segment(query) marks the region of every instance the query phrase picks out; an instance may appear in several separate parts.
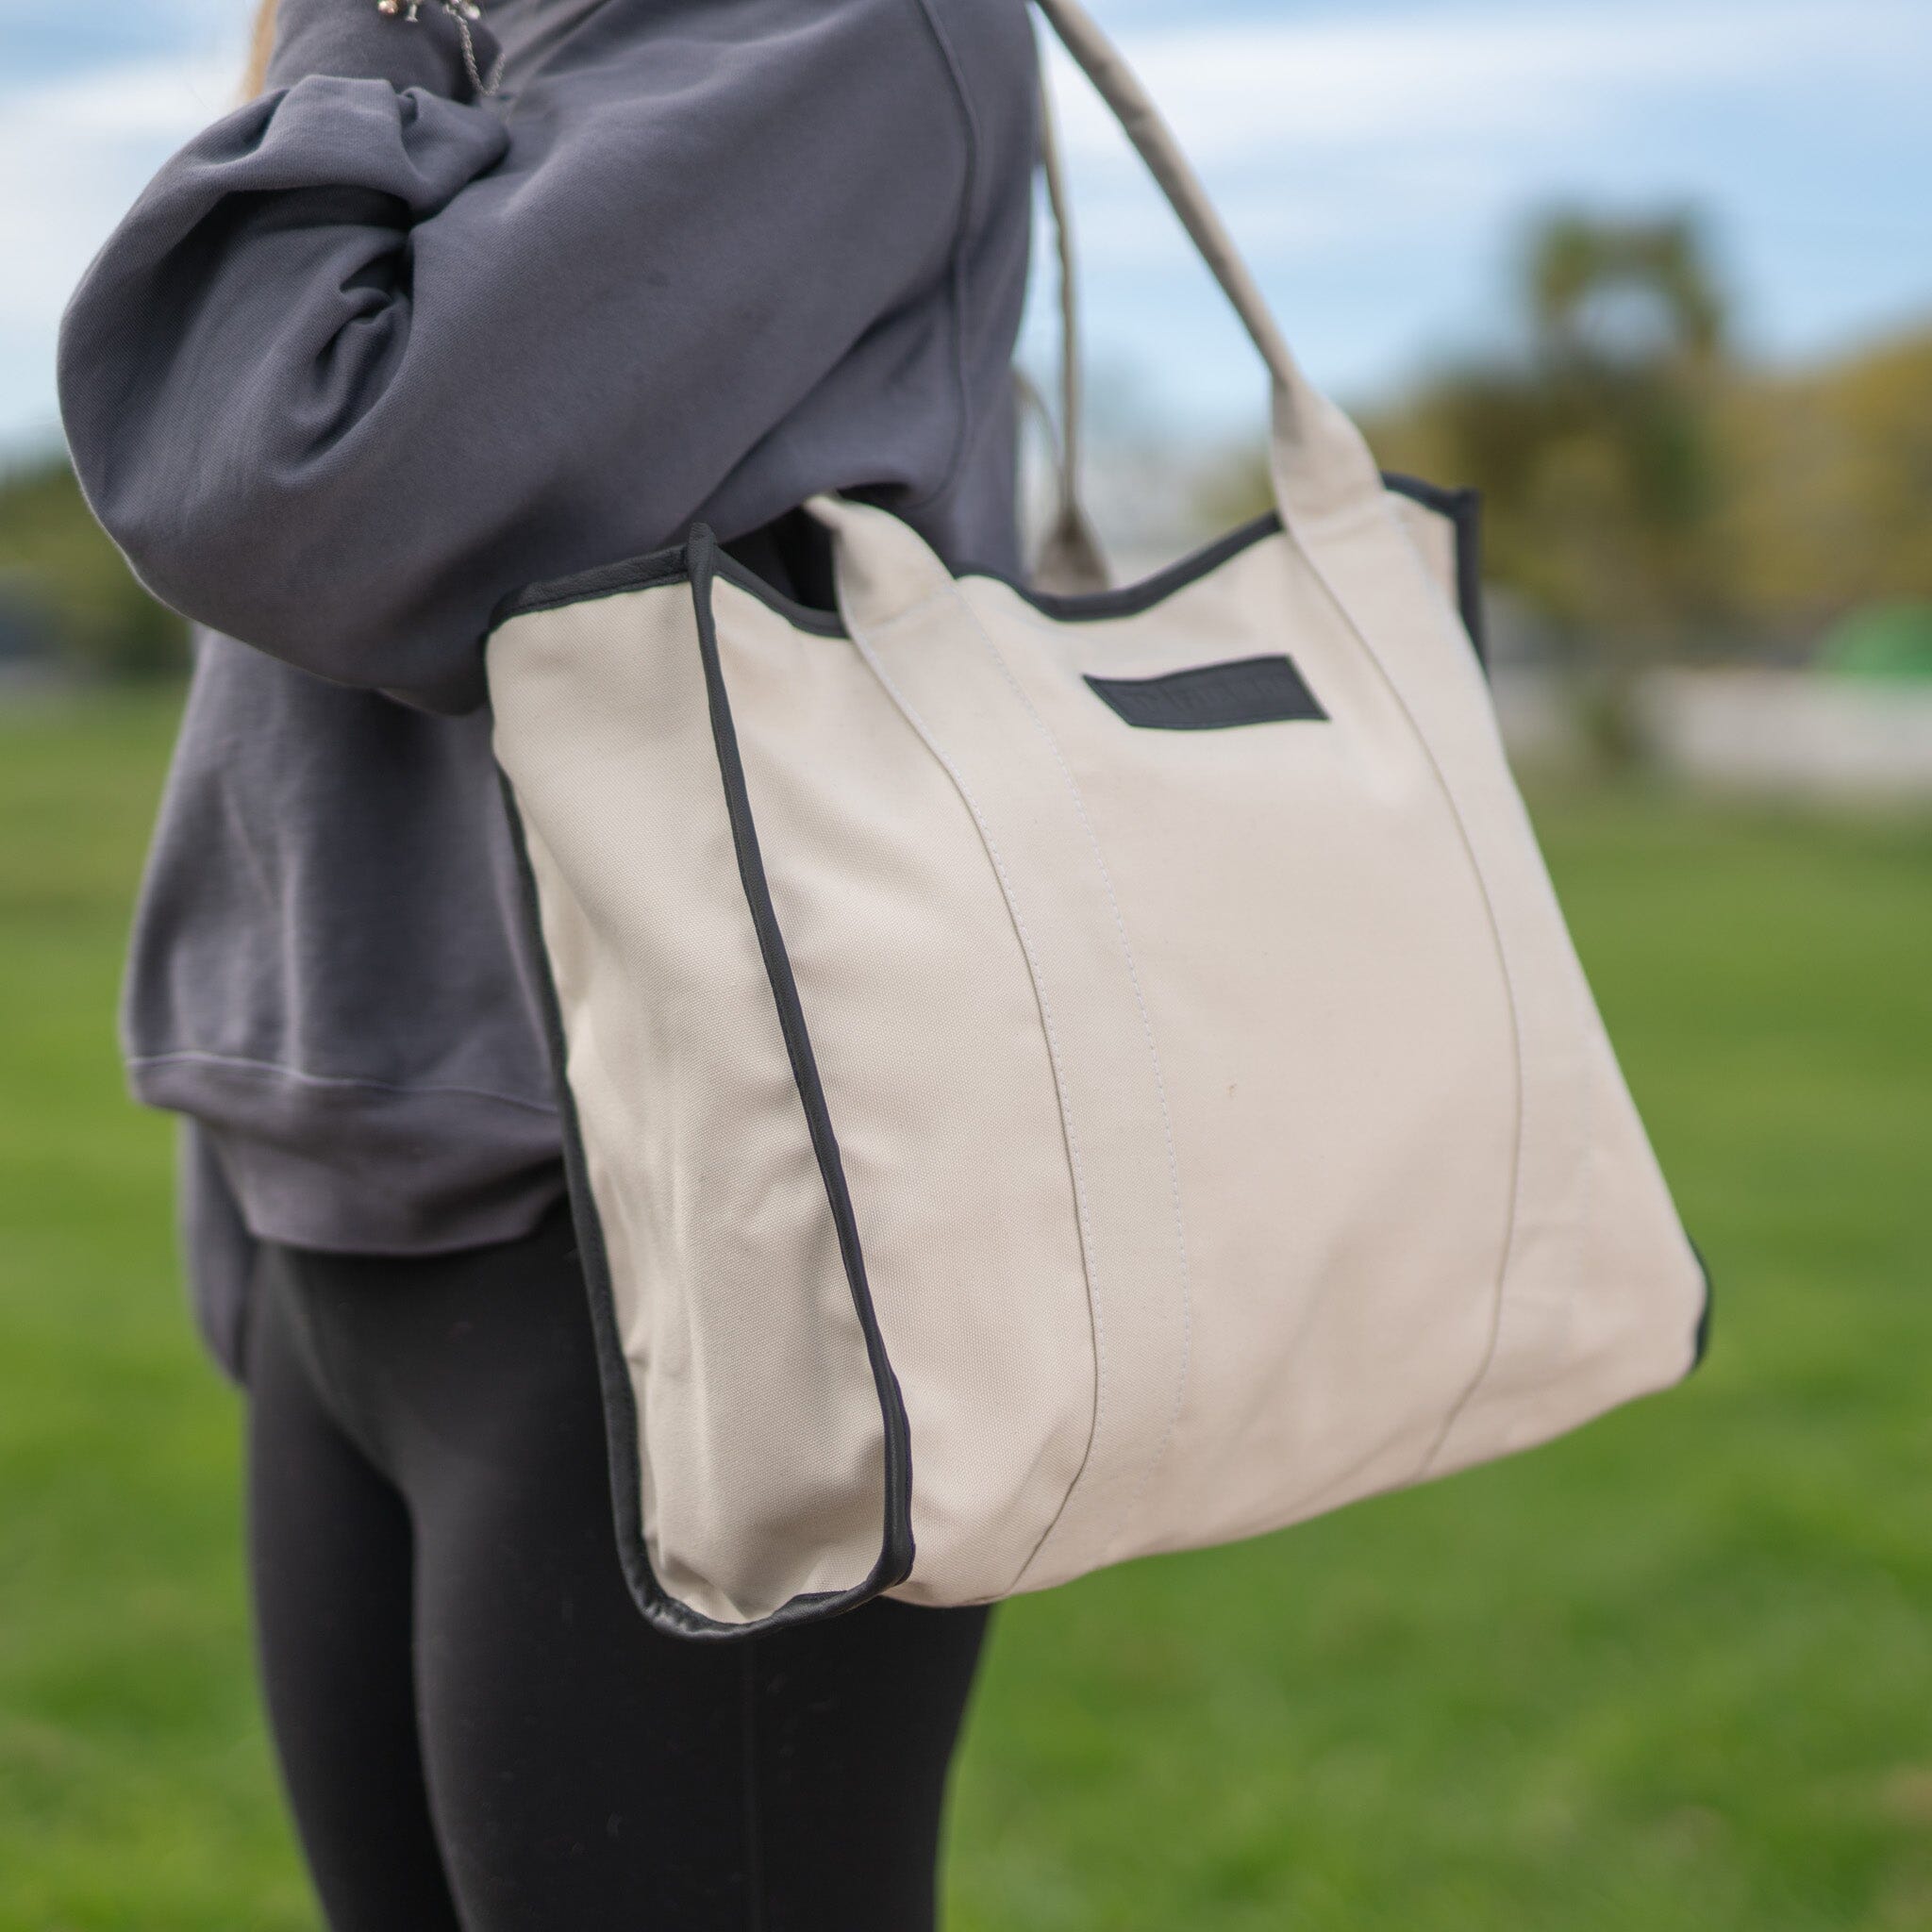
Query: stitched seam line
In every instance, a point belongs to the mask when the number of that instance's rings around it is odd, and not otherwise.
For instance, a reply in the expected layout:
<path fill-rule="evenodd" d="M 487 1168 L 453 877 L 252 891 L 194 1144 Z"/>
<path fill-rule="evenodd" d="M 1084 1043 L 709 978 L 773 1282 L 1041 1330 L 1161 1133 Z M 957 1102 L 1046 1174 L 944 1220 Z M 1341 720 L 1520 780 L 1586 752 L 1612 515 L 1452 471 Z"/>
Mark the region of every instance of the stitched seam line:
<path fill-rule="evenodd" d="M 999 882 L 1029 971 L 1054 1074 L 1080 1228 L 1095 1358 L 1093 1416 L 1086 1449 L 1058 1507 L 1025 1557 L 1005 1593 L 1016 1588 L 1057 1526 L 1088 1465 L 1104 1419 L 1106 1374 L 1106 1341 L 1092 1225 L 1078 1140 L 1058 1035 L 1037 954 L 997 842 L 977 802 L 957 765 L 940 747 L 923 719 L 879 660 L 866 634 L 850 625 L 854 642 L 888 693 L 955 785 L 976 825 Z"/>
<path fill-rule="evenodd" d="M 1191 1359 L 1191 1297 L 1177 1160 L 1167 1095 L 1149 1014 L 1115 890 L 1078 784 L 1054 735 L 1011 670 L 971 603 L 954 583 L 951 587 L 956 603 L 969 620 L 1007 682 L 1051 751 L 1074 805 L 1108 903 L 1136 1004 L 1155 1081 L 1170 1179 L 1182 1317 L 1181 1360 L 1172 1407 L 1157 1449 L 1122 1510 L 1115 1533 L 1132 1513 L 1167 1450 L 1183 1404 Z"/>
<path fill-rule="evenodd" d="M 954 587 L 949 578 L 946 583 L 922 596 L 918 601 L 897 611 L 891 618 L 873 626 L 869 634 L 874 639 L 882 638 L 898 630 L 911 620 L 953 594 Z M 853 641 L 862 642 L 855 631 Z"/>
<path fill-rule="evenodd" d="M 558 1110 L 551 1105 L 483 1089 L 450 1085 L 408 1085 L 358 1076 L 339 1076 L 321 1074 L 272 1062 L 194 1049 L 182 1049 L 153 1055 L 128 1057 L 126 1063 L 130 1070 L 180 1064 L 210 1066 L 315 1088 L 375 1091 L 403 1097 L 459 1097 L 486 1100 L 553 1118 Z"/>
<path fill-rule="evenodd" d="M 1307 563 L 1404 716 L 1447 805 L 1483 903 L 1509 1005 L 1517 1079 L 1517 1102 L 1508 1223 L 1492 1299 L 1491 1331 L 1485 1353 L 1472 1378 L 1451 1407 L 1440 1429 L 1409 1480 L 1416 1483 L 1428 1477 L 1457 1421 L 1486 1381 L 1498 1353 L 1507 1282 L 1515 1256 L 1522 1213 L 1523 1152 L 1527 1081 L 1521 1001 L 1509 951 L 1504 941 L 1490 884 L 1455 791 L 1427 735 L 1421 729 L 1406 695 L 1367 634 L 1304 541 L 1287 524 L 1285 513 L 1282 536 Z M 1436 594 L 1415 548 L 1405 537 L 1402 545 L 1409 569 L 1423 578 L 1433 601 Z"/>

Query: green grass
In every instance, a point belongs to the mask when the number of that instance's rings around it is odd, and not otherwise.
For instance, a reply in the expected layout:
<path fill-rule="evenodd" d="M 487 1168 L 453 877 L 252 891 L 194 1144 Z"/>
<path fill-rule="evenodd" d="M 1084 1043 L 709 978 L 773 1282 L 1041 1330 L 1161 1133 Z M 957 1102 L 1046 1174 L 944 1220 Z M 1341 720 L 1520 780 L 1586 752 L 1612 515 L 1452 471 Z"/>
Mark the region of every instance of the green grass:
<path fill-rule="evenodd" d="M 961 1769 L 947 1885 L 956 1932 L 1925 1932 L 1932 1908 L 1932 827 L 1724 810 L 1647 795 L 1569 794 L 1539 802 L 1552 863 L 1634 1085 L 1720 1288 L 1713 1359 L 1693 1382 L 1541 1452 L 1238 1548 L 1130 1567 L 1003 1610 Z M 235 1406 L 197 1355 L 180 1303 L 168 1223 L 169 1134 L 122 1100 L 110 1016 L 127 903 L 169 735 L 166 706 L 153 700 L 0 715 L 0 1932 L 269 1932 L 313 1925 L 253 1705 L 236 1540 Z"/>

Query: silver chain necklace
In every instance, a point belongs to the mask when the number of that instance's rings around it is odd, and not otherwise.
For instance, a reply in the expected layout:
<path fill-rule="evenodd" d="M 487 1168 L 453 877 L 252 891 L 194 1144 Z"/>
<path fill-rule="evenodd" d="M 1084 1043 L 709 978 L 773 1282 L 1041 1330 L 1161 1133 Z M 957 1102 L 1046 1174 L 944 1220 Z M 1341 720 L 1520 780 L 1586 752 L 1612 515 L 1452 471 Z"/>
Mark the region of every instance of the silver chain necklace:
<path fill-rule="evenodd" d="M 478 96 L 493 96 L 500 88 L 506 60 L 500 51 L 487 76 L 479 71 L 471 24 L 481 19 L 482 11 L 475 0 L 434 0 L 454 22 L 459 34 L 465 68 Z M 377 11 L 388 17 L 401 17 L 407 24 L 417 24 L 424 0 L 375 0 Z"/>

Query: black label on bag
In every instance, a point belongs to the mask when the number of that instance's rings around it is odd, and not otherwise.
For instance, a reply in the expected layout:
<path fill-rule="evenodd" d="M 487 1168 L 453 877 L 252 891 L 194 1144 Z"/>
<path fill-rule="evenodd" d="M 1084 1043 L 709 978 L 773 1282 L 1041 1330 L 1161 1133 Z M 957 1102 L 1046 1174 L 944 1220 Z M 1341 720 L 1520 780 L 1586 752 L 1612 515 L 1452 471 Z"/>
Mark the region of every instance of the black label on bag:
<path fill-rule="evenodd" d="M 1147 679 L 1085 678 L 1093 691 L 1131 726 L 1166 730 L 1206 730 L 1275 722 L 1324 721 L 1328 717 L 1288 656 L 1253 658 L 1203 666 Z"/>

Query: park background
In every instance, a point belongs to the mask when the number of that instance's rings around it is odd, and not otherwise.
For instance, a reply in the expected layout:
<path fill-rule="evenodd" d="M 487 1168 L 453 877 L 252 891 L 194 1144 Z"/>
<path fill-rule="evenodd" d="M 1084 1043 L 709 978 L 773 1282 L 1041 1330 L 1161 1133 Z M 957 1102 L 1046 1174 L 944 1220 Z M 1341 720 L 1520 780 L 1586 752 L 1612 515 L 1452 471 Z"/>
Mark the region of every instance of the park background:
<path fill-rule="evenodd" d="M 1584 958 L 1718 1294 L 1712 1358 L 1691 1382 L 1544 1450 L 1241 1547 L 1135 1565 L 1003 1609 L 960 1767 L 945 1885 L 956 1932 L 1927 1932 L 1932 1926 L 1932 20 L 1922 0 L 1100 0 L 1094 8 L 1164 100 L 1316 378 L 1357 408 L 1386 465 L 1483 489 L 1497 698 Z M 125 1100 L 112 1038 L 119 956 L 186 666 L 181 626 L 142 595 L 85 515 L 58 451 L 49 358 L 61 297 L 148 171 L 229 98 L 241 58 L 242 0 L 0 1 L 0 1932 L 289 1932 L 314 1926 L 253 1701 L 237 1538 L 237 1405 L 192 1343 L 172 1246 L 169 1125 Z M 1138 571 L 1257 507 L 1262 376 L 1098 107 L 1056 59 L 1077 204 L 1092 386 L 1091 498 L 1121 563 Z M 1052 274 L 1042 256 L 1023 359 L 1050 389 Z"/>

